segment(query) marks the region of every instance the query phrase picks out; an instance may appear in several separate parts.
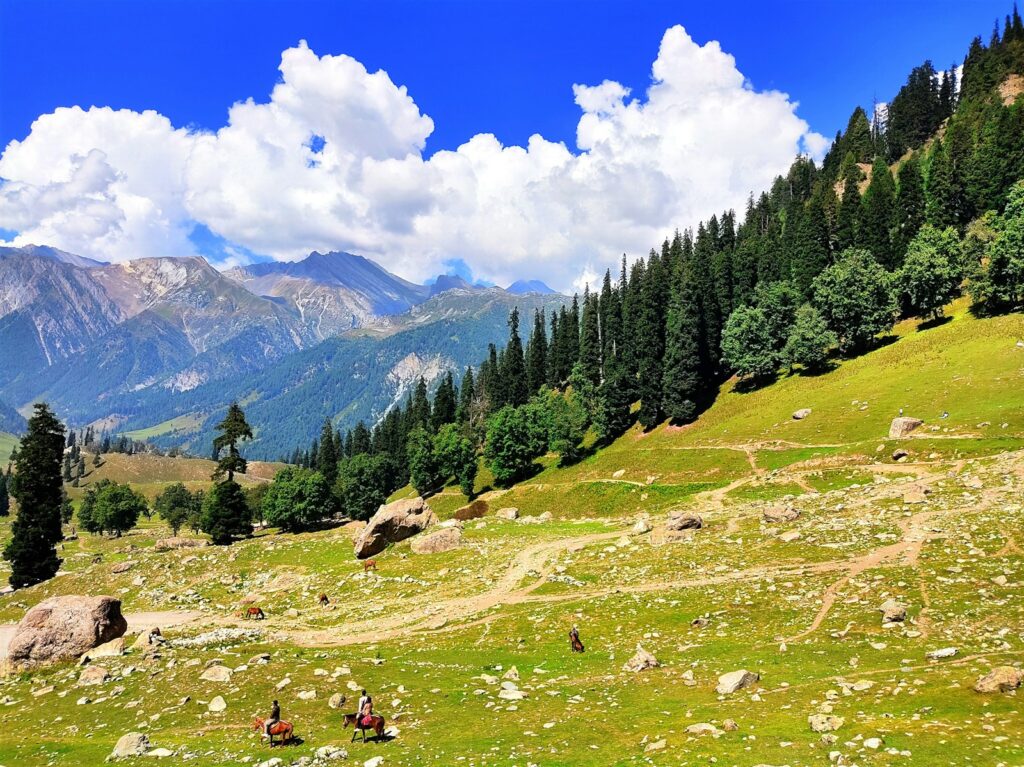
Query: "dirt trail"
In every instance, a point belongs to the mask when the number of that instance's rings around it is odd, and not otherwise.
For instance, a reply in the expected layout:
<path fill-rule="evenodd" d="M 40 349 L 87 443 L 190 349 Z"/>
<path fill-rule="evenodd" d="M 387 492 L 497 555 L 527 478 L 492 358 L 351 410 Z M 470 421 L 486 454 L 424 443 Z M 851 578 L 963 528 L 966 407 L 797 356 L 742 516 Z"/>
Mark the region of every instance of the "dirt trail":
<path fill-rule="evenodd" d="M 531 593 L 544 584 L 555 566 L 557 555 L 621 537 L 625 534 L 622 530 L 543 542 L 525 548 L 514 557 L 506 571 L 490 589 L 476 596 L 461 597 L 440 601 L 406 613 L 375 618 L 329 629 L 283 633 L 296 643 L 309 646 L 347 645 L 381 641 L 419 631 L 440 629 L 449 622 L 462 619 L 498 606 L 516 604 L 528 600 Z M 537 579 L 523 588 L 518 584 L 532 572 L 538 573 Z"/>

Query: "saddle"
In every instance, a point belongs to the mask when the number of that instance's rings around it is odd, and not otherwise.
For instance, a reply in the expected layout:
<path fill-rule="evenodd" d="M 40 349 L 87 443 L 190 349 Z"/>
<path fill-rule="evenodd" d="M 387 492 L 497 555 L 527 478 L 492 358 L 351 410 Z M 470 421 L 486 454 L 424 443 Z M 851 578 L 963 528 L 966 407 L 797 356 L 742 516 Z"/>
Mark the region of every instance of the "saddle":
<path fill-rule="evenodd" d="M 270 726 L 270 733 L 273 735 L 280 735 L 291 727 L 291 723 L 283 720 L 279 720 L 279 721 Z"/>

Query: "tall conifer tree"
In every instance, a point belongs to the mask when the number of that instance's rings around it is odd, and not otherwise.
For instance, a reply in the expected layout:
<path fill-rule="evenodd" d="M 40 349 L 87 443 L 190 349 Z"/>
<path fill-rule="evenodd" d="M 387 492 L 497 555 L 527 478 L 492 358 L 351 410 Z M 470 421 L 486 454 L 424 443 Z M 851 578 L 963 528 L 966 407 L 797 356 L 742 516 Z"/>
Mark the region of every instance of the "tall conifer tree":
<path fill-rule="evenodd" d="M 14 588 L 23 588 L 51 578 L 57 573 L 61 561 L 56 554 L 56 544 L 62 539 L 61 510 L 63 495 L 61 468 L 65 436 L 65 429 L 45 403 L 37 403 L 34 407 L 34 415 L 29 419 L 27 432 L 21 441 L 16 463 L 12 492 L 18 504 L 18 512 L 11 526 L 11 537 L 2 555 L 11 565 L 9 581 Z"/>

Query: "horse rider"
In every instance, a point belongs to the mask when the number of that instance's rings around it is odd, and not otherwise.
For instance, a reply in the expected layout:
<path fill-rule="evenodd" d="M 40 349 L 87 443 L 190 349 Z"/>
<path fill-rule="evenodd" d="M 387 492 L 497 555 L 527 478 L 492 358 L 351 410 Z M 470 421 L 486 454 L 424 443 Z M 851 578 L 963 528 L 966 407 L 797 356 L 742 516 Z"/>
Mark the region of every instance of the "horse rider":
<path fill-rule="evenodd" d="M 271 728 L 279 722 L 281 717 L 279 704 L 277 700 L 273 700 L 270 716 L 264 721 L 265 737 L 270 738 L 271 736 Z"/>
<path fill-rule="evenodd" d="M 571 650 L 576 651 L 577 646 L 581 646 L 579 638 L 579 633 L 576 625 L 573 625 L 569 633 L 570 640 L 571 644 Z"/>
<path fill-rule="evenodd" d="M 368 695 L 367 691 L 363 689 L 359 698 L 357 712 L 360 725 L 368 726 L 372 725 L 373 705 L 372 697 Z"/>

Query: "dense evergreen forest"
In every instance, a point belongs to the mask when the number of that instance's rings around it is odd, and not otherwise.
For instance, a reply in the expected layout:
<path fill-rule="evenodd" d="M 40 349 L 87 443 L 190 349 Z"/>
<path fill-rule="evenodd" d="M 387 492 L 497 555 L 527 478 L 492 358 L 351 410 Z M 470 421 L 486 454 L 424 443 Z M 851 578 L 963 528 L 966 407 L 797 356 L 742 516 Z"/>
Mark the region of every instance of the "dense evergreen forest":
<path fill-rule="evenodd" d="M 411 397 L 371 428 L 362 423 L 343 435 L 326 422 L 319 440 L 285 459 L 325 475 L 335 485 L 337 498 L 353 516 L 366 516 L 391 492 L 410 480 L 419 492 L 430 493 L 455 480 L 471 495 L 480 451 L 500 485 L 529 474 L 536 458 L 551 450 L 570 463 L 595 445 L 615 438 L 637 421 L 646 429 L 668 419 L 681 424 L 692 420 L 713 400 L 721 384 L 735 374 L 744 386 L 760 386 L 784 370 L 813 373 L 828 366 L 831 358 L 860 354 L 880 342 L 899 316 L 919 316 L 940 323 L 943 305 L 967 290 L 978 313 L 1016 310 L 1024 296 L 1024 176 L 1024 25 L 1015 7 L 988 43 L 972 41 L 958 82 L 956 66 L 938 73 L 929 61 L 914 69 L 890 103 L 870 116 L 858 106 L 820 165 L 800 156 L 769 190 L 749 199 L 741 219 L 730 210 L 673 235 L 630 265 L 624 256 L 617 274 L 607 271 L 599 289 L 586 291 L 549 317 L 537 310 L 525 345 L 518 310 L 510 314 L 508 343 L 456 380 L 450 372 L 431 396 L 422 378 Z"/>

